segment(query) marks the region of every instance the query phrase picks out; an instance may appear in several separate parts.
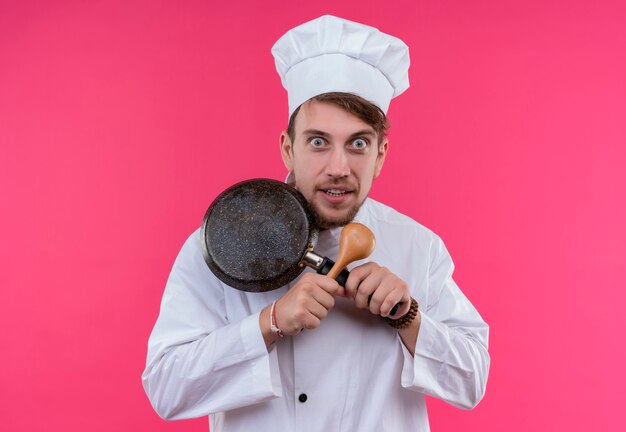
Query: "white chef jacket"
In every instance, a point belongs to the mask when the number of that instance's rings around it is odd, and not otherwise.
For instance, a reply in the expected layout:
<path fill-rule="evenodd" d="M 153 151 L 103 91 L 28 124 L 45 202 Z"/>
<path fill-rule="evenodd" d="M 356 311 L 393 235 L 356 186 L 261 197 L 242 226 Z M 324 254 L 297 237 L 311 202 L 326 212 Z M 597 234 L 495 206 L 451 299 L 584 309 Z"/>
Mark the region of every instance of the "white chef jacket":
<path fill-rule="evenodd" d="M 160 314 L 149 340 L 147 364 L 142 377 L 144 388 L 157 414 L 167 419 L 191 418 L 208 415 L 211 432 L 260 430 L 303 431 L 429 431 L 424 395 L 431 395 L 465 409 L 473 408 L 484 395 L 490 360 L 488 352 L 488 326 L 452 280 L 453 264 L 440 238 L 409 218 L 368 197 L 354 219 L 370 227 L 376 238 L 376 250 L 367 260 L 386 267 L 409 284 L 412 295 L 420 305 L 421 323 L 413 357 L 402 343 L 397 331 L 367 310 L 357 309 L 352 300 L 337 297 L 335 306 L 317 329 L 304 331 L 296 336 L 279 339 L 267 350 L 259 326 L 259 311 L 283 295 L 294 282 L 277 290 L 263 293 L 242 292 L 225 285 L 214 276 L 202 259 L 200 231 L 191 234 L 176 259 L 163 296 Z M 321 232 L 316 249 L 317 254 L 336 257 L 340 228 Z"/>

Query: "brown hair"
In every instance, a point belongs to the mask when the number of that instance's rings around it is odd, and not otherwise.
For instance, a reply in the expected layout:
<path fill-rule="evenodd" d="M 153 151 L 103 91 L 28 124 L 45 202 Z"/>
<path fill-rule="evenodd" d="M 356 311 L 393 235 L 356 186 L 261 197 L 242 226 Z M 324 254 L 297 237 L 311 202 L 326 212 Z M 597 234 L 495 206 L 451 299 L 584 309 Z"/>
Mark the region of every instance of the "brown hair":
<path fill-rule="evenodd" d="M 328 92 L 313 97 L 308 101 L 315 101 L 333 104 L 354 115 L 372 127 L 378 136 L 378 143 L 379 145 L 386 136 L 387 132 L 391 125 L 383 111 L 375 105 L 361 97 L 350 93 L 336 92 Z M 295 139 L 295 119 L 302 105 L 295 109 L 288 122 L 287 134 L 293 143 Z"/>

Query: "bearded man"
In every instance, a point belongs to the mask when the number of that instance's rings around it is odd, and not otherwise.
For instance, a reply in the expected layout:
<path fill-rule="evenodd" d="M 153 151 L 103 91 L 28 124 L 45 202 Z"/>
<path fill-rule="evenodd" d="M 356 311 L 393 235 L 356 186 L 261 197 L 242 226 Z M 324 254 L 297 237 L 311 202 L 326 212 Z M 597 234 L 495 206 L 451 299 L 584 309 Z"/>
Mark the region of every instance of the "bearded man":
<path fill-rule="evenodd" d="M 288 31 L 273 47 L 277 68 L 289 96 L 289 125 L 280 135 L 281 156 L 289 173 L 287 182 L 303 193 L 321 230 L 316 249 L 327 256 L 336 256 L 341 226 L 356 220 L 372 229 L 378 244 L 368 262 L 353 266 L 344 288 L 331 278 L 310 271 L 278 290 L 261 293 L 242 292 L 227 286 L 215 277 L 203 261 L 199 231 L 192 234 L 181 250 L 167 284 L 159 317 L 149 341 L 148 361 L 143 376 L 144 387 L 157 413 L 169 419 L 209 416 L 211 431 L 283 430 L 290 431 L 429 431 L 424 395 L 429 395 L 466 409 L 474 407 L 484 396 L 490 359 L 487 349 L 488 327 L 452 279 L 453 264 L 440 238 L 413 220 L 368 197 L 372 184 L 382 170 L 388 149 L 386 113 L 391 99 L 408 88 L 408 48 L 401 40 L 364 25 L 326 15 Z M 400 303 L 399 309 L 390 316 L 393 306 Z"/>

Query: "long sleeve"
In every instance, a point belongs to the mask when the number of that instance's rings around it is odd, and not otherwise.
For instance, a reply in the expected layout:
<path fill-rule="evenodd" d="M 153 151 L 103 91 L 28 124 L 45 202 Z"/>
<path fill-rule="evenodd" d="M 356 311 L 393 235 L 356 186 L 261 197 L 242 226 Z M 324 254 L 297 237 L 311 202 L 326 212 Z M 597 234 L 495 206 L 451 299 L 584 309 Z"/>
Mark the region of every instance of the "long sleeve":
<path fill-rule="evenodd" d="M 212 274 L 202 259 L 199 234 L 197 230 L 186 242 L 176 260 L 167 283 L 159 316 L 149 340 L 147 364 L 142 377 L 143 386 L 155 410 L 161 417 L 169 419 L 191 418 L 259 403 L 281 396 L 280 376 L 277 370 L 277 360 L 275 350 L 268 352 L 259 328 L 259 312 L 253 310 L 244 318 L 231 322 L 226 312 L 224 287 Z"/>
<path fill-rule="evenodd" d="M 450 257 L 441 240 L 436 236 L 431 248 L 431 258 L 428 273 L 428 297 L 426 305 L 420 305 L 421 323 L 413 357 L 403 346 L 405 359 L 402 374 L 402 386 L 446 401 L 460 408 L 470 409 L 476 406 L 484 396 L 490 362 L 488 351 L 488 338 L 489 328 L 469 301 L 460 290 L 452 278 L 454 266 Z"/>

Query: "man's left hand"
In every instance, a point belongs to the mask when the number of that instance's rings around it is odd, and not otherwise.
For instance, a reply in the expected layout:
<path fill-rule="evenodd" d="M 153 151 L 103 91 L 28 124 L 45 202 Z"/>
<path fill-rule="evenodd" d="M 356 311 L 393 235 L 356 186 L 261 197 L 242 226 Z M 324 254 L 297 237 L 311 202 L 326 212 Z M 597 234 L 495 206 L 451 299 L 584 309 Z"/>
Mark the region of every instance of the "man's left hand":
<path fill-rule="evenodd" d="M 395 315 L 390 318 L 401 317 L 409 312 L 411 299 L 407 283 L 394 274 L 388 269 L 373 262 L 370 262 L 353 268 L 345 285 L 345 297 L 354 299 L 356 306 L 363 309 L 368 308 L 372 314 L 380 315 L 384 317 L 388 316 L 392 308 L 398 303 L 402 303 Z"/>

